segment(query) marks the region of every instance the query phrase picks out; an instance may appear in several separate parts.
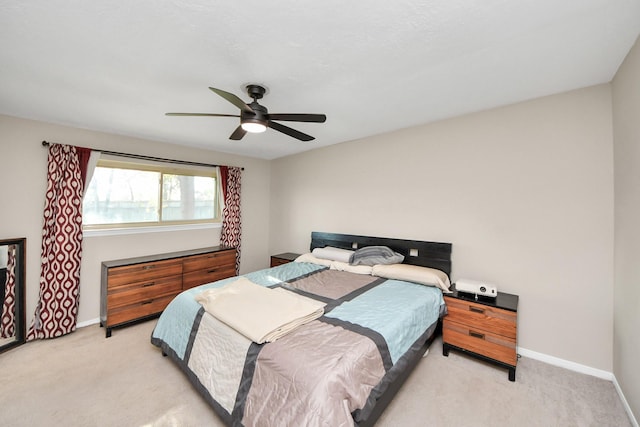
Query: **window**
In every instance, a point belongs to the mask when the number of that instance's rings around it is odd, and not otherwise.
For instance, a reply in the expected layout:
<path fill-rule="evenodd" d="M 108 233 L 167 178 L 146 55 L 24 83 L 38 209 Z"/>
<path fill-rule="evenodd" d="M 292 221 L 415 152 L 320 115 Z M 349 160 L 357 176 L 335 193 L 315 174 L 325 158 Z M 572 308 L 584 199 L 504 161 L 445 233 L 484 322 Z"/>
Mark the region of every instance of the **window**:
<path fill-rule="evenodd" d="M 109 160 L 99 160 L 83 200 L 83 225 L 85 229 L 95 229 L 182 224 L 208 223 L 219 222 L 220 215 L 219 210 L 217 177 L 215 170 L 202 168 L 183 169 L 161 166 Z"/>

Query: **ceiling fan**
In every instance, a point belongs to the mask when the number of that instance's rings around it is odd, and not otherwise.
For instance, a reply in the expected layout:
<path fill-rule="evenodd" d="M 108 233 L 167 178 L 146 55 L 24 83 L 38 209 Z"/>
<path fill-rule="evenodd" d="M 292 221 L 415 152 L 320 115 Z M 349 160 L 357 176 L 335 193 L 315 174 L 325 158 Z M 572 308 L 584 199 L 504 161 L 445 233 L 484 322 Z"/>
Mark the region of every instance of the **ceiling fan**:
<path fill-rule="evenodd" d="M 213 113 L 166 113 L 167 116 L 202 116 L 225 117 L 240 117 L 240 124 L 230 136 L 229 139 L 234 140 L 241 140 L 247 132 L 254 133 L 264 132 L 268 127 L 302 141 L 311 141 L 316 138 L 274 121 L 275 120 L 282 121 L 309 122 L 322 123 L 326 121 L 326 115 L 322 114 L 292 114 L 288 113 L 270 114 L 266 108 L 258 103 L 258 99 L 262 98 L 266 91 L 264 87 L 256 84 L 250 84 L 246 86 L 248 96 L 254 100 L 248 104 L 242 101 L 238 96 L 220 89 L 209 87 L 209 89 L 234 105 L 240 109 L 240 115 L 221 114 Z"/>

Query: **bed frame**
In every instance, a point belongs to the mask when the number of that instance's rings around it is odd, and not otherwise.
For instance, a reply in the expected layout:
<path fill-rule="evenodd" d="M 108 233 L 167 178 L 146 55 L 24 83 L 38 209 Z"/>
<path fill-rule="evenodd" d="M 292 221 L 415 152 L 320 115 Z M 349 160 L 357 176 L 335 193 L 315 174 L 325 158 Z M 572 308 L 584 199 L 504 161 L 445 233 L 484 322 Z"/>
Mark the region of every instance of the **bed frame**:
<path fill-rule="evenodd" d="M 385 246 L 405 256 L 403 263 L 438 269 L 445 272 L 450 278 L 451 274 L 451 261 L 452 243 L 446 243 L 410 240 L 330 233 L 322 232 L 312 232 L 310 250 L 328 246 L 353 250 L 367 246 Z M 418 353 L 417 351 L 408 362 L 407 367 L 394 382 L 390 384 L 388 388 L 377 401 L 375 406 L 367 419 L 358 424 L 358 427 L 369 427 L 373 426 L 399 390 L 440 331 L 441 325 L 439 321 L 437 329 L 425 343 Z"/>

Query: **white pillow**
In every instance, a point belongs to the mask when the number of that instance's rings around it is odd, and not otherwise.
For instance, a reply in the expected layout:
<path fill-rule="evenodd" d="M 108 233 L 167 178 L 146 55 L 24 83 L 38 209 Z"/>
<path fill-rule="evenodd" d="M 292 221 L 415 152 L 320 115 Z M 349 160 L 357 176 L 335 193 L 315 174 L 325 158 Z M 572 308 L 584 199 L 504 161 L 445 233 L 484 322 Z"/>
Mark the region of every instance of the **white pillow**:
<path fill-rule="evenodd" d="M 338 261 L 332 261 L 330 269 L 339 271 L 343 271 L 358 274 L 371 275 L 372 271 L 372 266 L 363 265 L 359 265 L 355 266 L 350 264 Z"/>
<path fill-rule="evenodd" d="M 333 261 L 337 261 L 344 262 L 348 263 L 350 258 L 354 251 L 350 250 L 332 247 L 325 247 L 323 248 L 317 248 L 313 249 L 312 253 L 315 257 L 323 259 L 327 259 Z"/>
<path fill-rule="evenodd" d="M 450 281 L 448 276 L 443 271 L 431 268 L 411 265 L 407 264 L 392 264 L 388 265 L 377 265 L 373 266 L 372 275 L 384 278 L 402 280 L 417 283 L 425 285 L 439 287 L 445 293 L 451 293 L 450 289 Z"/>
<path fill-rule="evenodd" d="M 294 262 L 305 262 L 322 265 L 327 267 L 331 267 L 332 262 L 331 260 L 321 259 L 316 257 L 310 253 L 306 253 L 301 255 L 294 260 Z"/>

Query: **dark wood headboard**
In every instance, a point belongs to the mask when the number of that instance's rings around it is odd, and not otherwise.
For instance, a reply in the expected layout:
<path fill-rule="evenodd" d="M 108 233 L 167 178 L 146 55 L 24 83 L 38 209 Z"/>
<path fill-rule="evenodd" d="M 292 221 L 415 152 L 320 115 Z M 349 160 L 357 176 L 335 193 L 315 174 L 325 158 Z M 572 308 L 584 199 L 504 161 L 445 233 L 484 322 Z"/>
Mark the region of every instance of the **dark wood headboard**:
<path fill-rule="evenodd" d="M 386 246 L 396 252 L 405 256 L 404 263 L 426 267 L 435 268 L 445 272 L 450 278 L 451 272 L 451 263 L 452 243 L 447 243 L 433 242 L 377 237 L 351 235 L 320 232 L 312 232 L 310 250 L 323 247 L 328 246 L 352 250 L 368 246 Z"/>

